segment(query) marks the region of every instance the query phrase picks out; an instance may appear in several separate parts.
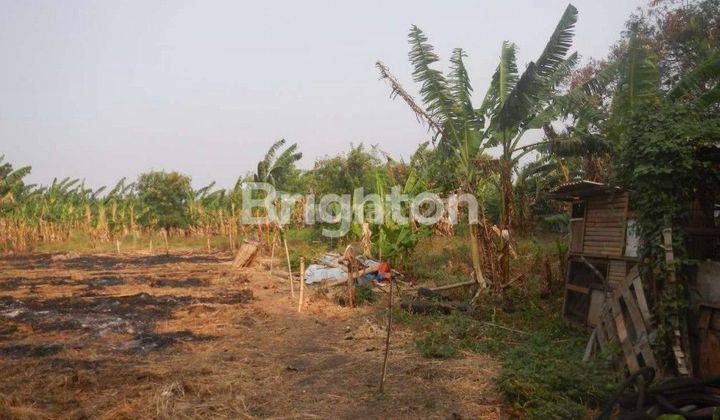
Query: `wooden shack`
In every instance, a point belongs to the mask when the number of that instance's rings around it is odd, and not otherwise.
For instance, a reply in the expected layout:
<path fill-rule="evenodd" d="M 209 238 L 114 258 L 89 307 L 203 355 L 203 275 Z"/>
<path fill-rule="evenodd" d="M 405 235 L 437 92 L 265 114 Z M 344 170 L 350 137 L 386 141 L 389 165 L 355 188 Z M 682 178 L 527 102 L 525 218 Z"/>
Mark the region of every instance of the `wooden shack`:
<path fill-rule="evenodd" d="M 643 353 L 648 336 L 638 333 L 648 327 L 651 315 L 644 294 L 638 292 L 643 286 L 634 267 L 638 264 L 638 241 L 633 228 L 634 220 L 630 191 L 620 188 L 585 180 L 563 185 L 551 191 L 550 197 L 570 203 L 569 252 L 563 311 L 564 318 L 577 325 L 595 329 L 596 334 L 609 327 L 616 328 L 621 344 L 629 345 L 624 350 L 628 366 L 633 371 L 632 359 L 640 358 L 635 369 L 647 362 L 652 355 Z M 682 276 L 688 287 L 691 312 L 683 345 L 692 363 L 688 371 L 704 377 L 720 374 L 720 190 L 709 187 L 699 192 L 694 199 L 685 203 L 688 217 L 681 229 L 687 257 L 694 262 L 684 267 Z M 632 296 L 627 294 L 630 280 L 634 282 Z M 632 313 L 634 304 L 646 315 Z M 607 307 L 612 309 L 612 322 L 607 319 Z M 614 298 L 625 292 L 622 298 Z"/>
<path fill-rule="evenodd" d="M 599 322 L 598 318 L 607 293 L 617 284 L 624 280 L 628 272 L 637 262 L 637 241 L 631 229 L 627 229 L 633 222 L 629 209 L 629 194 L 626 190 L 591 181 L 579 181 L 561 186 L 551 192 L 550 196 L 555 199 L 567 201 L 571 204 L 569 256 L 565 286 L 564 317 L 572 322 L 583 326 L 594 327 Z"/>

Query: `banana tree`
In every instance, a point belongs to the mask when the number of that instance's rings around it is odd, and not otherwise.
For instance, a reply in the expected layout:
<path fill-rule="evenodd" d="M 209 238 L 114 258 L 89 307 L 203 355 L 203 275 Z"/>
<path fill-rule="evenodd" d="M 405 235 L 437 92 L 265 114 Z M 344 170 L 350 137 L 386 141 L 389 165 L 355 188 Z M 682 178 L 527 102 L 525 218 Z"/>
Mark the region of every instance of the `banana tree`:
<path fill-rule="evenodd" d="M 379 61 L 376 65 L 382 77 L 390 83 L 393 97 L 401 97 L 412 109 L 419 121 L 425 122 L 434 135 L 433 142 L 436 146 L 436 154 L 444 163 L 445 167 L 453 168 L 453 185 L 446 186 L 446 190 L 455 189 L 462 192 L 474 194 L 479 180 L 483 175 L 483 171 L 477 163 L 482 157 L 488 145 L 484 142 L 483 131 L 484 120 L 483 115 L 475 110 L 471 101 L 472 88 L 463 59 L 466 55 L 462 49 L 455 49 L 451 57 L 451 70 L 447 77 L 441 72 L 430 67 L 440 59 L 434 52 L 425 35 L 418 27 L 413 26 L 409 35 L 411 50 L 409 56 L 414 68 L 413 75 L 414 80 L 421 84 L 420 92 L 424 106 L 419 105 L 390 72 L 387 66 Z M 474 275 L 483 288 L 487 286 L 482 270 L 482 260 L 477 237 L 477 224 L 469 224 L 468 236 Z"/>
<path fill-rule="evenodd" d="M 576 53 L 566 57 L 572 41 L 573 30 L 577 17 L 577 10 L 569 4 L 538 61 L 529 64 L 524 73 L 518 74 L 515 45 L 508 42 L 503 42 L 500 61 L 482 105 L 476 109 L 471 102 L 472 89 L 463 59 L 466 55 L 462 49 L 455 49 L 450 59 L 451 69 L 447 77 L 440 71 L 432 67 L 439 59 L 423 32 L 415 26 L 410 29 L 409 39 L 411 47 L 409 58 L 413 68 L 413 80 L 420 84 L 421 105 L 408 93 L 382 62 L 376 64 L 383 79 L 388 81 L 392 89 L 391 97 L 399 97 L 409 105 L 419 121 L 424 122 L 433 133 L 438 155 L 449 168 L 454 168 L 454 187 L 463 192 L 475 193 L 479 179 L 485 176 L 485 165 L 479 164 L 490 147 L 501 146 L 501 155 L 496 169 L 500 172 L 500 186 L 502 193 L 502 224 L 509 227 L 512 217 L 512 171 L 521 157 L 538 145 L 520 146 L 520 141 L 528 130 L 539 127 L 557 114 L 548 111 L 557 109 L 553 99 L 558 86 L 578 60 Z M 474 272 L 479 282 L 483 285 L 481 254 L 477 240 L 477 226 L 470 224 L 469 241 Z"/>
<path fill-rule="evenodd" d="M 565 80 L 576 63 L 578 58 L 576 52 L 567 56 L 571 46 L 578 13 L 574 6 L 568 5 L 539 58 L 529 63 L 522 75 L 518 71 L 516 60 L 516 46 L 508 41 L 502 44 L 500 60 L 479 112 L 488 117 L 488 124 L 485 130 L 485 137 L 490 145 L 500 147 L 499 167 L 501 196 L 502 200 L 501 225 L 505 228 L 509 227 L 513 220 L 513 172 L 519 161 L 523 156 L 535 150 L 543 142 L 521 145 L 521 141 L 529 130 L 540 128 L 557 117 L 555 98 L 559 96 L 558 87 Z"/>

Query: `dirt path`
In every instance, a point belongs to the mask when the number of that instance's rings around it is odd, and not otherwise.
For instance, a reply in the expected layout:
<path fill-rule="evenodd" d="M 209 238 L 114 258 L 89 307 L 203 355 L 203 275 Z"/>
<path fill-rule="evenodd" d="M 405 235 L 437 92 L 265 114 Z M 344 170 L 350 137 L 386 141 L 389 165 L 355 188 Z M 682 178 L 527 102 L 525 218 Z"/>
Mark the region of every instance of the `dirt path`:
<path fill-rule="evenodd" d="M 256 267 L 239 272 L 230 267 L 230 254 L 184 254 L 166 256 L 55 256 L 47 254 L 0 259 L 0 369 L 5 377 L 0 386 L 0 417 L 129 417 L 390 418 L 428 417 L 443 418 L 501 418 L 501 402 L 491 384 L 498 363 L 488 357 L 469 354 L 457 359 L 440 361 L 422 358 L 412 345 L 415 332 L 401 327 L 394 333 L 385 395 L 377 394 L 384 335 L 384 311 L 379 307 L 348 309 L 312 294 L 305 313 L 297 314 L 297 301 L 290 298 L 287 278 L 270 275 L 261 260 Z"/>

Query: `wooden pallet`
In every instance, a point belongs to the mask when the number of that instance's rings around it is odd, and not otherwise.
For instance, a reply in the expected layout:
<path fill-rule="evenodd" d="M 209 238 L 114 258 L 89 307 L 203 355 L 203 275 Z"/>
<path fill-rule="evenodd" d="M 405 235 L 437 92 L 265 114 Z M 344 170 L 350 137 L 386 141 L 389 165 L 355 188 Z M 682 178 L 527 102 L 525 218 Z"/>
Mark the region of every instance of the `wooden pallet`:
<path fill-rule="evenodd" d="M 602 350 L 606 348 L 608 344 L 615 342 L 619 343 L 626 364 L 630 372 L 633 373 L 646 366 L 657 367 L 656 360 L 651 348 L 649 335 L 650 327 L 650 314 L 637 269 L 633 268 L 614 290 L 607 295 L 601 312 L 599 325 L 594 330 L 585 352 L 584 360 L 589 360 L 593 353 L 596 344 Z"/>

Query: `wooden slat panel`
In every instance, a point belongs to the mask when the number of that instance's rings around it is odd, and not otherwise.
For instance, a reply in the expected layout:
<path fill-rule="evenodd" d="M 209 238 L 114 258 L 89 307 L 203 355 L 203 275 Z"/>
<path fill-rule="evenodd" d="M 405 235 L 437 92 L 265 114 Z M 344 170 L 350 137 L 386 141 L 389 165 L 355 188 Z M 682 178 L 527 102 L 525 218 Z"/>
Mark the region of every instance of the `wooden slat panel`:
<path fill-rule="evenodd" d="M 587 200 L 587 208 L 585 222 L 585 227 L 583 241 L 583 252 L 588 253 L 594 253 L 611 256 L 617 256 L 621 255 L 624 247 L 625 237 L 625 218 L 627 203 L 627 194 L 621 194 L 619 195 L 596 197 Z"/>
<path fill-rule="evenodd" d="M 625 280 L 626 274 L 626 262 L 617 260 L 611 260 L 609 265 L 608 276 L 608 281 L 614 283 L 621 284 Z"/>

